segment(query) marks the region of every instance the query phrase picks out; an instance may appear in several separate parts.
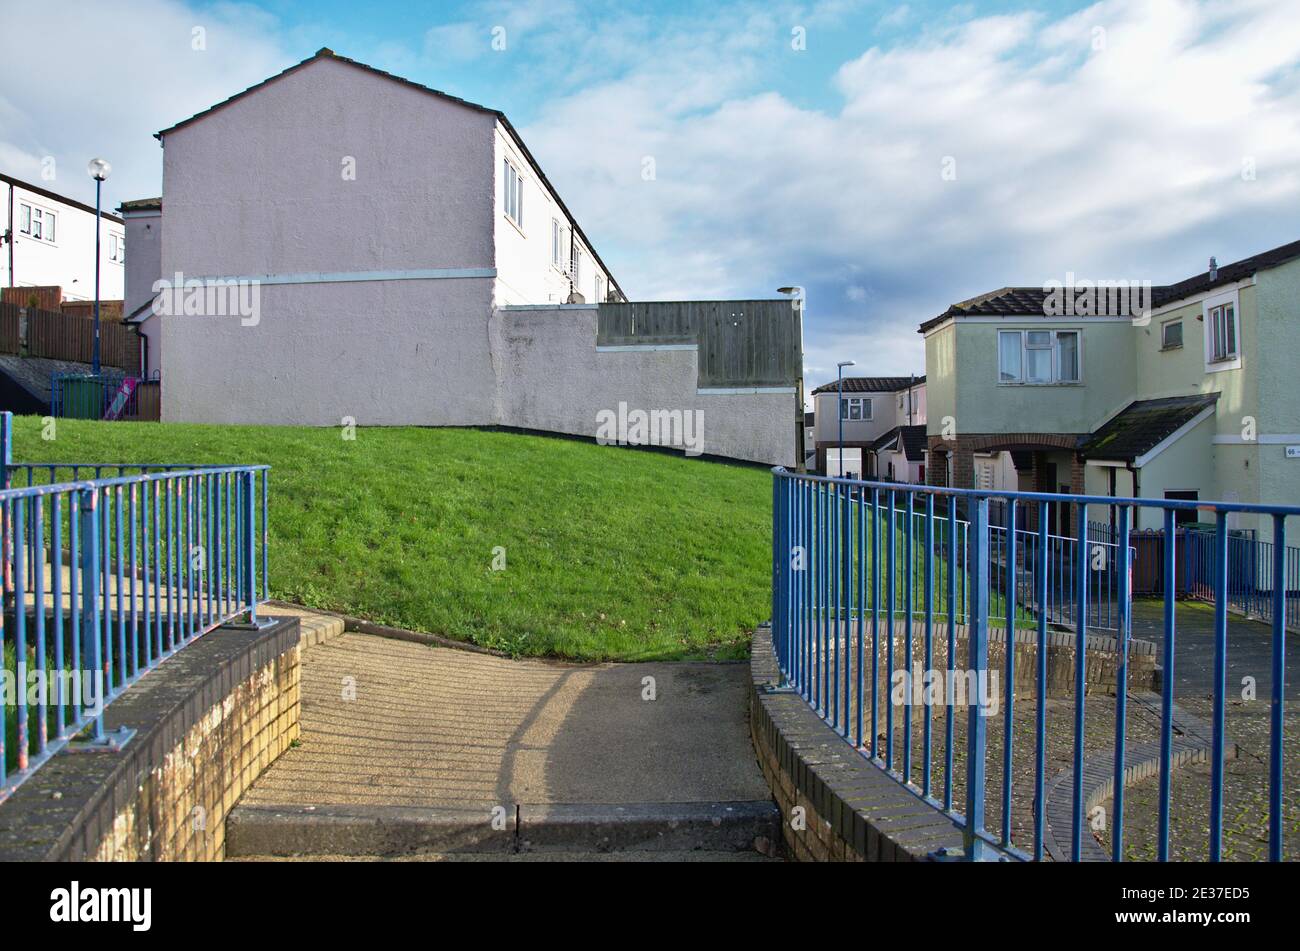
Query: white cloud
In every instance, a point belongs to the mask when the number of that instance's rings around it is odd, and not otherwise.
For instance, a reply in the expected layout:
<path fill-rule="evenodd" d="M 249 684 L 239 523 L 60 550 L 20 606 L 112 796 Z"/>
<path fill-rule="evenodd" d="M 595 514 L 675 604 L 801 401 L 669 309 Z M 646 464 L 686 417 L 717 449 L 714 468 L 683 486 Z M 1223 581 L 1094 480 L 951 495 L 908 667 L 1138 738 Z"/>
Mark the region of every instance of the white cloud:
<path fill-rule="evenodd" d="M 0 168 L 79 200 L 93 200 L 93 183 L 84 170 L 88 160 L 98 154 L 110 160 L 114 170 L 105 187 L 105 207 L 114 207 L 119 201 L 159 194 L 161 151 L 153 133 L 185 118 L 282 69 L 300 57 L 285 54 L 275 38 L 276 22 L 261 11 L 241 4 L 222 4 L 199 11 L 174 0 L 140 0 L 127 4 L 26 2 L 6 5 L 0 39 Z M 48 156 L 55 158 L 56 179 L 50 182 L 40 178 L 41 161 Z M 31 42 L 33 37 L 51 37 L 52 58 Z M 195 28 L 201 29 L 205 49 L 194 50 Z"/>
<path fill-rule="evenodd" d="M 844 103 L 838 111 L 815 111 L 763 90 L 759 36 L 783 45 L 779 19 L 757 27 L 752 16 L 665 31 L 624 74 L 552 101 L 524 133 L 624 286 L 635 297 L 763 295 L 788 282 L 809 285 L 808 373 L 848 357 L 866 374 L 921 371 L 923 347 L 915 326 L 953 302 L 1009 283 L 1037 284 L 1066 272 L 1167 281 L 1189 276 L 1214 252 L 1224 261 L 1295 239 L 1300 195 L 1300 18 L 1277 2 L 1109 1 L 1055 21 L 1034 13 L 969 19 L 886 49 L 871 48 L 839 69 L 833 82 Z M 657 180 L 639 180 L 643 155 L 656 157 Z M 1256 162 L 1258 180 L 1241 180 L 1245 157 Z M 941 176 L 945 156 L 955 160 L 956 180 Z"/>

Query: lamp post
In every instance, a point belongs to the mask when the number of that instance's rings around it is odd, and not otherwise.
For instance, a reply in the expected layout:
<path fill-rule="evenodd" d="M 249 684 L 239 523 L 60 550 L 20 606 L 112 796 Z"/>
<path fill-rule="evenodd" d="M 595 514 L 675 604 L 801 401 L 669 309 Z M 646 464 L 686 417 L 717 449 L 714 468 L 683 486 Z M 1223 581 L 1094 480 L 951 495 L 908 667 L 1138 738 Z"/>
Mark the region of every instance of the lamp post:
<path fill-rule="evenodd" d="M 88 163 L 87 172 L 96 182 L 96 216 L 95 255 L 95 291 L 93 321 L 93 342 L 92 373 L 97 377 L 100 372 L 100 279 L 101 257 L 101 198 L 102 184 L 111 172 L 111 164 L 102 158 L 94 158 Z"/>
<path fill-rule="evenodd" d="M 843 453 L 844 449 L 843 428 L 844 415 L 843 396 L 843 381 L 842 372 L 845 367 L 851 367 L 856 364 L 852 361 L 842 361 L 837 364 L 838 403 L 837 411 L 839 426 L 839 477 L 844 477 L 844 468 Z"/>
<path fill-rule="evenodd" d="M 779 287 L 777 292 L 792 299 L 792 308 L 798 320 L 800 333 L 799 348 L 800 364 L 796 386 L 796 471 L 802 474 L 806 471 L 805 456 L 806 452 L 805 439 L 805 412 L 803 386 L 803 317 L 805 301 L 805 289 L 799 285 Z"/>

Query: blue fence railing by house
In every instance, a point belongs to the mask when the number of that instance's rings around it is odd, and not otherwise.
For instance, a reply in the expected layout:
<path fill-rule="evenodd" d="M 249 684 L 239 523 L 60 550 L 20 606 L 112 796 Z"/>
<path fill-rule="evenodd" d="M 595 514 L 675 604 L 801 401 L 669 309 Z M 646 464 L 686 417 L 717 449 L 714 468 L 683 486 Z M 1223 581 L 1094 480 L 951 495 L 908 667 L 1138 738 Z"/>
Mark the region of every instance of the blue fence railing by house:
<path fill-rule="evenodd" d="M 1172 537 L 1178 512 L 1195 510 L 1216 520 L 1203 578 L 1216 602 L 1209 645 L 1194 640 L 1179 654 L 1175 546 L 1166 546 L 1162 611 L 1151 616 L 1160 667 L 1156 806 L 1142 825 L 1154 829 L 1156 858 L 1170 856 L 1171 775 L 1175 766 L 1175 684 L 1203 674 L 1209 776 L 1207 858 L 1223 858 L 1228 640 L 1227 606 L 1232 552 L 1226 518 L 1231 513 L 1256 514 L 1272 524 L 1271 578 L 1286 578 L 1286 519 L 1300 515 L 1300 507 L 948 489 L 800 475 L 774 469 L 773 641 L 784 684 L 800 694 L 847 742 L 962 828 L 968 859 L 994 855 L 1033 860 L 1045 856 L 1048 706 L 1067 714 L 1051 736 L 1052 756 L 1065 767 L 1068 821 L 1050 829 L 1068 860 L 1096 850 L 1091 813 L 1085 815 L 1085 776 L 1096 787 L 1098 718 L 1111 742 L 1103 770 L 1113 784 L 1108 816 L 1109 856 L 1118 862 L 1125 854 L 1125 794 L 1133 609 L 1133 525 L 1140 509 L 1154 510 Z M 1266 834 L 1268 857 L 1279 861 L 1283 850 L 1283 726 L 1288 585 L 1270 589 L 1272 632 L 1269 660 L 1255 674 L 1268 711 Z M 1056 557 L 1049 529 L 1054 505 L 1074 505 L 1076 536 L 1059 540 L 1074 551 L 1060 564 L 1073 573 L 1073 632 L 1052 634 L 1054 646 L 1067 636 L 1070 673 L 1065 699 L 1047 703 L 1050 612 L 1035 609 L 1048 603 Z M 1099 639 L 1090 634 L 1088 591 L 1101 560 L 1113 557 L 1115 633 Z M 994 680 L 989 646 L 1001 634 L 998 664 L 1006 688 L 998 704 L 984 704 L 978 694 Z M 1116 514 L 1112 538 L 1088 522 L 1089 508 Z M 1006 649 L 1009 642 L 1032 647 L 1033 670 L 1016 673 L 1017 651 Z M 997 828 L 984 828 L 990 788 L 996 789 Z M 989 763 L 989 722 L 999 731 L 998 762 Z M 990 521 L 990 508 L 1003 507 L 1002 534 Z M 1002 599 L 1004 621 L 994 625 L 993 604 Z M 999 562 L 1026 570 L 996 573 Z M 1006 632 L 1008 616 L 1025 630 Z M 1018 704 L 1033 717 L 1015 718 Z M 1110 653 L 1099 665 L 1095 652 Z"/>
<path fill-rule="evenodd" d="M 1012 601 L 1024 619 L 1042 612 L 1053 625 L 1072 629 L 1077 619 L 1077 572 L 1075 562 L 1077 547 L 1074 539 L 1050 533 L 1042 540 L 1038 532 L 1016 527 L 1016 546 L 1008 553 L 1005 505 L 991 506 L 990 519 L 989 573 L 999 582 L 992 586 L 989 609 L 991 620 L 1004 620 L 1007 615 L 1006 579 L 1013 578 L 1017 590 Z M 1103 523 L 1090 522 L 1087 558 L 1088 581 L 1083 591 L 1089 630 L 1114 631 L 1118 621 L 1118 555 L 1112 529 Z M 959 517 L 955 523 L 957 564 L 951 567 L 947 560 L 947 520 L 935 522 L 936 581 L 942 592 L 948 572 L 954 572 L 959 582 L 955 592 L 957 622 L 966 624 L 969 605 L 969 574 L 964 569 L 968 546 L 969 522 Z M 896 490 L 896 522 L 901 525 L 910 516 L 916 537 L 921 537 L 927 514 L 901 501 L 900 483 L 889 483 Z M 911 580 L 913 614 L 923 614 L 922 577 L 918 571 Z M 1043 559 L 1038 551 L 1039 544 L 1046 546 L 1044 599 L 1040 603 L 1037 574 Z M 904 592 L 900 589 L 896 594 L 900 608 Z M 901 549 L 898 558 L 907 557 Z M 906 544 L 900 535 L 899 546 Z"/>
<path fill-rule="evenodd" d="M 110 745 L 126 738 L 105 734 L 103 709 L 137 679 L 196 638 L 243 615 L 256 626 L 258 604 L 268 596 L 267 466 L 189 466 L 173 464 L 22 464 L 9 460 L 11 413 L 0 414 L 0 473 L 0 556 L 3 603 L 0 634 L 7 690 L 0 714 L 0 800 L 70 742 Z"/>

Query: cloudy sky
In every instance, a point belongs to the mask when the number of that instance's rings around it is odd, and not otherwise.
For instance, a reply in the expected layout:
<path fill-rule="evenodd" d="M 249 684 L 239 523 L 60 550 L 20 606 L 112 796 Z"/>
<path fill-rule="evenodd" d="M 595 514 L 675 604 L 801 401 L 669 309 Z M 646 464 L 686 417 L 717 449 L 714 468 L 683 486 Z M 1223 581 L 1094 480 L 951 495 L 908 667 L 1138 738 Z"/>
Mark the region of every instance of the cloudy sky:
<path fill-rule="evenodd" d="M 770 297 L 781 284 L 807 286 L 806 372 L 812 386 L 833 376 L 836 360 L 855 359 L 861 374 L 924 372 L 919 323 L 954 302 L 1001 286 L 1080 278 L 1169 281 L 1191 276 L 1215 254 L 1221 263 L 1300 238 L 1300 0 L 1105 0 L 1099 3 L 980 0 L 959 5 L 878 0 L 622 3 L 540 0 L 445 3 L 317 2 L 208 3 L 148 0 L 119 4 L 0 0 L 0 170 L 39 182 L 42 167 L 55 169 L 54 190 L 85 200 L 94 198 L 84 162 L 97 153 L 114 162 L 107 202 L 157 195 L 162 154 L 151 134 L 328 46 L 337 52 L 508 113 L 631 298 Z"/>

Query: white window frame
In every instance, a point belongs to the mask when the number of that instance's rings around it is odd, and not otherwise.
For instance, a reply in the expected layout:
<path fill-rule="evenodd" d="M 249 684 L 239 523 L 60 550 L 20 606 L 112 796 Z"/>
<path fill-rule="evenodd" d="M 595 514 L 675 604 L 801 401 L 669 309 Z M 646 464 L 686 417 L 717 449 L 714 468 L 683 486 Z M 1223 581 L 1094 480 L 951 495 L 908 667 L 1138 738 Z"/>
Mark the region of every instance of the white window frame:
<path fill-rule="evenodd" d="M 606 294 L 606 285 L 603 275 L 597 273 L 595 277 L 595 303 L 600 303 L 604 302 Z"/>
<path fill-rule="evenodd" d="M 110 261 L 120 264 L 125 264 L 125 242 L 124 235 L 119 233 L 111 232 L 109 236 L 110 257 Z"/>
<path fill-rule="evenodd" d="M 1210 373 L 1241 368 L 1243 364 L 1241 340 L 1242 334 L 1242 317 L 1239 296 L 1236 290 L 1206 298 L 1202 303 L 1203 312 L 1204 360 L 1205 372 Z M 1232 321 L 1232 332 L 1231 349 L 1224 358 L 1215 358 L 1215 323 L 1225 307 L 1231 307 Z"/>
<path fill-rule="evenodd" d="M 575 245 L 574 249 L 571 275 L 573 284 L 577 287 L 581 283 L 582 271 L 583 255 L 581 247 Z"/>
<path fill-rule="evenodd" d="M 1185 341 L 1183 323 L 1183 319 L 1181 317 L 1166 321 L 1161 324 L 1161 351 L 1180 349 L 1184 347 Z M 1168 330 L 1176 326 L 1179 328 L 1179 342 L 1175 344 L 1170 344 L 1167 338 Z"/>
<path fill-rule="evenodd" d="M 873 420 L 873 398 L 869 397 L 845 395 L 840 402 L 840 420 L 848 422 L 869 421 Z M 858 413 L 857 417 L 852 415 L 855 409 Z"/>
<path fill-rule="evenodd" d="M 508 220 L 522 232 L 523 228 L 523 177 L 519 170 L 510 157 L 506 155 L 503 159 L 503 212 Z"/>
<path fill-rule="evenodd" d="M 1083 337 L 1081 328 L 1041 329 L 998 328 L 995 348 L 996 356 L 996 379 L 999 386 L 1073 386 L 1082 385 L 1084 379 L 1083 356 Z M 1018 373 L 1015 379 L 1003 379 L 1002 354 L 1002 340 L 1004 335 L 1018 335 L 1020 344 Z M 1060 338 L 1064 335 L 1073 335 L 1076 345 L 1076 379 L 1061 379 Z M 1027 379 L 1028 356 L 1031 351 L 1047 351 L 1051 354 L 1049 379 L 1041 381 L 1031 381 Z M 1031 335 L 1046 335 L 1046 343 L 1030 344 Z"/>
<path fill-rule="evenodd" d="M 559 219 L 553 217 L 552 222 L 552 245 L 551 262 L 553 267 L 562 270 L 564 239 L 564 228 Z"/>
<path fill-rule="evenodd" d="M 31 236 L 33 206 L 26 203 L 20 203 L 19 207 L 20 211 L 19 232 Z M 24 226 L 23 219 L 25 214 L 26 222 Z"/>

